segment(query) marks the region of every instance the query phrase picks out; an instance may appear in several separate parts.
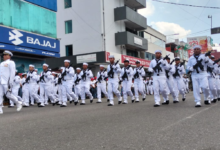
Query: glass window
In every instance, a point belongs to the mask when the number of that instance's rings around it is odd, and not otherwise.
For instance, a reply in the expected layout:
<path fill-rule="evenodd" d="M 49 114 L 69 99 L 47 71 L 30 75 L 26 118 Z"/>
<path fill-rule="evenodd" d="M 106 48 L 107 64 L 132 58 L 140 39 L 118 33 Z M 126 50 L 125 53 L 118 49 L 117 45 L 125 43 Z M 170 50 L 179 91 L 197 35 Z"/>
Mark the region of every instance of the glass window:
<path fill-rule="evenodd" d="M 72 7 L 72 0 L 64 0 L 65 4 L 65 8 L 68 8 Z"/>
<path fill-rule="evenodd" d="M 70 21 L 65 21 L 65 33 L 67 34 L 72 33 L 72 20 L 68 20 Z"/>
<path fill-rule="evenodd" d="M 72 56 L 73 54 L 73 46 L 71 45 L 67 45 L 66 48 L 66 56 Z"/>
<path fill-rule="evenodd" d="M 138 57 L 138 52 L 130 50 L 127 50 L 127 55 L 129 56 Z"/>
<path fill-rule="evenodd" d="M 146 52 L 145 55 L 145 59 L 147 60 L 151 60 L 155 59 L 155 54 L 153 54 Z"/>

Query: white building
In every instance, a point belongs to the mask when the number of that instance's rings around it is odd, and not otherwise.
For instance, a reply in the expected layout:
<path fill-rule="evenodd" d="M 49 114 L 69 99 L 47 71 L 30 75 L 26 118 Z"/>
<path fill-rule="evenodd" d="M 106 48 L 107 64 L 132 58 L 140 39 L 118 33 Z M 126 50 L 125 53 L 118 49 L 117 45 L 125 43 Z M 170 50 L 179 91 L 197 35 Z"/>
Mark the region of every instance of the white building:
<path fill-rule="evenodd" d="M 134 65 L 136 60 L 140 60 L 142 65 L 143 65 L 147 68 L 151 60 L 153 56 L 149 58 L 149 53 L 145 53 L 149 50 L 152 54 L 157 49 L 164 50 L 164 56 L 166 52 L 165 47 L 165 43 L 166 37 L 155 30 L 147 26 L 147 19 L 138 13 L 137 12 L 138 9 L 146 8 L 146 0 L 58 0 L 57 25 L 57 36 L 60 41 L 60 52 L 61 58 L 57 59 L 52 59 L 46 60 L 52 68 L 63 64 L 63 60 L 69 58 L 74 66 L 79 66 L 84 62 L 88 62 L 94 71 L 98 70 L 98 64 L 108 64 L 108 55 L 115 55 L 117 61 L 120 59 L 120 64 L 123 64 L 124 59 L 129 58 L 131 63 Z M 148 46 L 148 41 L 150 42 Z"/>

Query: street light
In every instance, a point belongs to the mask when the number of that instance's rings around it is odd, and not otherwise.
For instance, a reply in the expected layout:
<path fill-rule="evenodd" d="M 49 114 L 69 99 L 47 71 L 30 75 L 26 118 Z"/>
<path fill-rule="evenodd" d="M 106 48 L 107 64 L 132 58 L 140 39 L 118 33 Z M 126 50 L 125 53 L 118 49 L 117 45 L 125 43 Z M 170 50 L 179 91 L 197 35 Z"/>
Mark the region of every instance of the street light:
<path fill-rule="evenodd" d="M 208 18 L 211 18 L 211 30 L 212 28 L 212 16 L 210 15 L 208 15 Z"/>

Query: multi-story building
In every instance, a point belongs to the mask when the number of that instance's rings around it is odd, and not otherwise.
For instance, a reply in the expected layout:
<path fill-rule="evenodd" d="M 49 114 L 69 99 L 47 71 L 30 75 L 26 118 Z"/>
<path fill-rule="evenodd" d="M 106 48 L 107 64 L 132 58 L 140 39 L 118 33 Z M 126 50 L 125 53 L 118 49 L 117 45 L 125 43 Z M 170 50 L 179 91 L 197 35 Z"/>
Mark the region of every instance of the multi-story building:
<path fill-rule="evenodd" d="M 59 50 L 60 50 L 59 41 L 57 38 L 56 17 L 57 5 L 56 0 L 45 0 L 41 1 L 37 0 L 0 0 L 0 55 L 5 50 L 9 50 L 13 52 L 14 56 L 12 59 L 16 62 L 16 65 L 18 72 L 24 72 L 28 71 L 28 64 L 35 64 L 36 68 L 41 69 L 44 62 L 46 58 L 60 57 Z"/>
<path fill-rule="evenodd" d="M 87 61 L 94 70 L 98 69 L 98 64 L 107 64 L 109 55 L 115 55 L 116 59 L 120 59 L 120 64 L 122 64 L 123 60 L 129 57 L 132 63 L 133 62 L 138 59 L 142 61 L 143 65 L 147 65 L 148 62 L 145 59 L 145 53 L 148 49 L 148 40 L 138 35 L 138 31 L 146 30 L 147 26 L 147 19 L 138 13 L 137 10 L 146 7 L 146 0 L 90 0 L 86 1 L 80 0 L 58 0 L 57 25 L 57 38 L 60 39 L 61 59 L 50 59 L 47 61 L 53 68 L 57 67 L 54 62 L 59 65 L 63 65 L 63 60 L 67 58 L 71 60 L 74 66 L 79 65 Z"/>

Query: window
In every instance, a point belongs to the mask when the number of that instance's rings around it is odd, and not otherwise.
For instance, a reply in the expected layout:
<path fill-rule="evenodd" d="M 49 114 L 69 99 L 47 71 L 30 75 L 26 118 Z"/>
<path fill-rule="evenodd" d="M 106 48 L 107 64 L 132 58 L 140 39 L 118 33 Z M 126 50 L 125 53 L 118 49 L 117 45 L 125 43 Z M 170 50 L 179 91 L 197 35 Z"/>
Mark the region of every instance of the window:
<path fill-rule="evenodd" d="M 72 20 L 67 20 L 69 21 L 65 21 L 65 33 L 67 34 L 72 33 Z"/>
<path fill-rule="evenodd" d="M 65 8 L 68 8 L 72 7 L 72 0 L 64 0 L 65 4 Z"/>
<path fill-rule="evenodd" d="M 66 56 L 72 56 L 73 54 L 73 46 L 71 45 L 67 45 L 66 48 Z"/>
<path fill-rule="evenodd" d="M 138 52 L 130 50 L 127 50 L 127 55 L 129 56 L 138 57 Z"/>
<path fill-rule="evenodd" d="M 146 52 L 145 57 L 146 60 L 151 60 L 155 59 L 155 54 L 153 54 Z"/>

